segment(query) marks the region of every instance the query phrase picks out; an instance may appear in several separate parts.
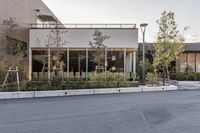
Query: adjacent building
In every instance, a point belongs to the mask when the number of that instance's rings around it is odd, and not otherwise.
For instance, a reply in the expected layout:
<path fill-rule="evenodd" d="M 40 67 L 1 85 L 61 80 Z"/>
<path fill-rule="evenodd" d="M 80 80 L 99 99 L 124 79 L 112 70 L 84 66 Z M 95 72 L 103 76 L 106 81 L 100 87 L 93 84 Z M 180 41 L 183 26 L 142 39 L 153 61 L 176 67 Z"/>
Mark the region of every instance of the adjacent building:
<path fill-rule="evenodd" d="M 191 71 L 196 72 L 200 72 L 200 43 L 184 43 L 184 46 L 183 51 L 178 60 L 174 61 L 174 63 L 172 63 L 176 69 L 176 71 L 184 72 L 185 71 L 188 69 Z M 152 43 L 146 43 L 145 48 L 146 53 L 146 57 L 151 63 L 153 60 L 153 56 L 154 44 Z M 141 56 L 140 54 L 142 50 L 142 43 L 139 43 L 138 52 L 139 55 L 137 56 Z"/>
<path fill-rule="evenodd" d="M 2 24 L 4 20 L 7 20 L 11 18 L 11 17 L 16 19 L 17 24 L 18 22 L 18 27 L 16 35 L 16 39 L 20 40 L 27 43 L 28 45 L 29 39 L 29 32 L 30 24 L 33 23 L 37 24 L 38 23 L 42 24 L 57 23 L 55 22 L 60 23 L 60 22 L 47 6 L 41 1 L 43 0 L 0 0 L 0 41 L 4 38 L 5 34 L 5 28 Z"/>
<path fill-rule="evenodd" d="M 187 69 L 189 69 L 193 71 L 194 72 L 200 72 L 200 43 L 185 43 L 184 46 L 185 44 L 184 49 L 184 51 L 180 57 L 176 62 L 176 67 L 177 71 L 179 71 L 183 72 Z"/>
<path fill-rule="evenodd" d="M 22 42 L 23 42 L 28 51 L 29 43 L 29 32 L 30 24 L 32 23 L 40 25 L 44 25 L 51 24 L 60 23 L 60 22 L 57 18 L 51 11 L 42 1 L 43 0 L 0 0 L 0 46 L 4 44 L 2 44 L 3 39 L 5 39 L 6 31 L 5 26 L 3 26 L 3 21 L 6 20 L 10 20 L 10 18 L 15 18 L 16 21 L 18 25 L 16 34 L 17 35 L 12 38 L 15 42 L 16 40 Z M 24 59 L 24 67 L 26 70 L 27 72 L 28 68 L 28 57 L 27 55 Z M 1 58 L 2 54 L 0 52 L 0 60 Z"/>

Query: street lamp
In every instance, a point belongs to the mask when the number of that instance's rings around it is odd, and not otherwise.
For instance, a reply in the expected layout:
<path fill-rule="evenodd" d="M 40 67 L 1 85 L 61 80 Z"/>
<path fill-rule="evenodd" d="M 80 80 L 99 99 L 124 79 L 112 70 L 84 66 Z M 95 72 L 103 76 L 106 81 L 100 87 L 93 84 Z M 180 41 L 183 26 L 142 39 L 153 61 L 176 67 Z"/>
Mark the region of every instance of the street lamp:
<path fill-rule="evenodd" d="M 142 67 L 142 84 L 144 87 L 145 82 L 144 84 L 145 80 L 145 35 L 146 27 L 149 25 L 146 23 L 142 23 L 144 24 L 140 24 L 140 26 L 143 36 L 143 54 Z"/>

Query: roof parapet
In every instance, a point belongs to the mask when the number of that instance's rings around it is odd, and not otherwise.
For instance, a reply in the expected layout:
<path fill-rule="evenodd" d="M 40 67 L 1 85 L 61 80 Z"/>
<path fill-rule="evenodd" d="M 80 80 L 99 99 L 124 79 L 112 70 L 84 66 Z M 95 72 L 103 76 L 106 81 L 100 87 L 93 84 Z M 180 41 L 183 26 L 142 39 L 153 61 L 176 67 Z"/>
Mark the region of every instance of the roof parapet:
<path fill-rule="evenodd" d="M 60 24 L 52 23 L 44 24 L 46 23 L 42 23 L 40 24 L 30 24 L 30 28 L 35 29 L 50 29 L 59 28 L 64 29 L 62 28 L 71 29 L 95 29 L 100 28 L 107 29 L 111 28 L 116 29 L 134 29 L 136 28 L 136 24 Z"/>

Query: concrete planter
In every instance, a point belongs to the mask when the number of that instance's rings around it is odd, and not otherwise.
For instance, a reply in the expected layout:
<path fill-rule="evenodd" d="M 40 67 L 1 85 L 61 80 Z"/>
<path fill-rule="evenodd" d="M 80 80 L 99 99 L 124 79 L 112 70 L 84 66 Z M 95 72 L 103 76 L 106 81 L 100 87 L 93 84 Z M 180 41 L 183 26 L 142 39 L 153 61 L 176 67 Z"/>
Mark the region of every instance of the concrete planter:
<path fill-rule="evenodd" d="M 0 99 L 9 99 L 26 98 L 33 98 L 50 97 L 68 96 L 83 95 L 87 95 L 104 94 L 116 94 L 125 93 L 142 92 L 159 91 L 173 90 L 177 90 L 177 86 L 169 85 L 171 86 L 162 86 L 154 87 L 142 86 L 138 87 L 120 88 L 111 88 L 93 89 L 87 89 L 69 90 L 62 90 L 44 91 L 39 91 L 21 92 L 1 92 L 0 95 Z"/>
<path fill-rule="evenodd" d="M 149 86 L 141 86 L 141 88 L 143 92 L 156 91 L 164 91 L 173 90 L 177 90 L 177 86 L 171 85 L 167 86 L 151 86 L 153 87 Z"/>
<path fill-rule="evenodd" d="M 34 98 L 34 92 L 32 91 L 28 92 L 0 92 L 0 99 L 10 99 L 25 98 Z"/>
<path fill-rule="evenodd" d="M 170 80 L 170 83 L 174 85 L 200 85 L 200 81 L 182 81 L 174 80 Z"/>

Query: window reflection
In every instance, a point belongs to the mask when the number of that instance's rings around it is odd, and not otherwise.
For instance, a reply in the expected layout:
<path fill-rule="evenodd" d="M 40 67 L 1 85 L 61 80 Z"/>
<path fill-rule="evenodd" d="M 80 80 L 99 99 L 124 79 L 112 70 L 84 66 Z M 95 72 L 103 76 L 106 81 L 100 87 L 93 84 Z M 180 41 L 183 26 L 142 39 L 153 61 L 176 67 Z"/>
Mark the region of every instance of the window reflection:
<path fill-rule="evenodd" d="M 48 78 L 48 63 L 50 64 L 50 76 L 51 78 L 55 76 L 61 76 L 67 79 L 71 80 L 75 79 L 79 79 L 83 80 L 88 79 L 88 76 L 92 73 L 120 73 L 124 75 L 124 79 L 129 80 L 133 78 L 133 52 L 135 52 L 131 50 L 127 51 L 124 49 L 92 49 L 92 48 L 87 50 L 86 48 L 78 49 L 72 48 L 67 49 L 69 50 L 65 49 L 60 50 L 58 54 L 56 49 L 51 49 L 50 52 L 50 62 L 48 62 L 48 54 L 48 50 L 32 50 L 32 79 L 35 79 Z"/>
<path fill-rule="evenodd" d="M 71 79 L 75 78 L 78 79 L 82 79 L 86 77 L 86 53 L 85 49 L 81 50 L 70 50 L 69 53 L 69 78 Z"/>
<path fill-rule="evenodd" d="M 195 70 L 195 53 L 188 53 L 188 67 L 192 69 L 194 72 Z"/>
<path fill-rule="evenodd" d="M 47 50 L 33 50 L 32 53 L 32 78 L 35 79 L 47 78 L 48 64 L 48 54 Z"/>

